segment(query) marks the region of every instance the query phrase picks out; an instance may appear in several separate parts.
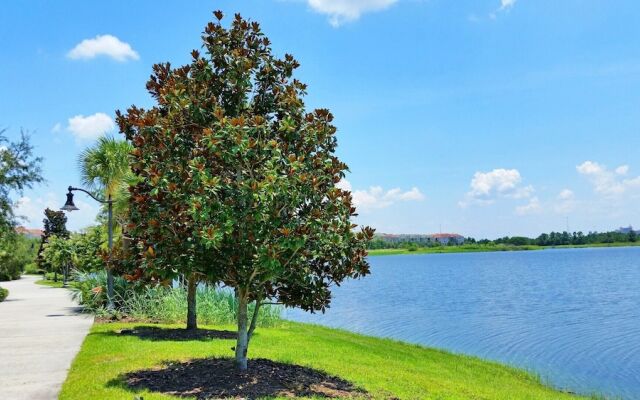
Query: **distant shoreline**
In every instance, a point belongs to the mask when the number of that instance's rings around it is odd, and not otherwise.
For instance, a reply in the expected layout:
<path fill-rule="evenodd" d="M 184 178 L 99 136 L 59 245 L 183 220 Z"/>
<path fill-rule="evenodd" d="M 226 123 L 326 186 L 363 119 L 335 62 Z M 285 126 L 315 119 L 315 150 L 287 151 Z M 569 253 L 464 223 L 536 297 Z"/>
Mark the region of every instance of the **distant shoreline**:
<path fill-rule="evenodd" d="M 507 245 L 503 244 L 497 245 L 482 245 L 474 244 L 454 246 L 423 247 L 412 251 L 405 249 L 398 248 L 384 249 L 374 249 L 368 250 L 368 256 L 375 256 L 398 255 L 427 254 L 458 253 L 491 252 L 516 251 L 527 251 L 551 249 L 574 248 L 589 248 L 612 247 L 631 247 L 640 246 L 640 242 L 616 242 L 612 243 L 601 243 L 578 245 L 561 245 L 549 246 L 527 245 Z"/>

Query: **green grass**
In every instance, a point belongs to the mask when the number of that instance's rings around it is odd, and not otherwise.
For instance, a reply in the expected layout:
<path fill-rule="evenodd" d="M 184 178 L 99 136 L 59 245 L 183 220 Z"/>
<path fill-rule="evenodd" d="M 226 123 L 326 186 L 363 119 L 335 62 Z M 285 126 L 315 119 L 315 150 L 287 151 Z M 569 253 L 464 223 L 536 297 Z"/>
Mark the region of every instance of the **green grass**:
<path fill-rule="evenodd" d="M 481 245 L 469 244 L 471 245 L 448 246 L 422 247 L 412 251 L 405 249 L 376 249 L 368 250 L 369 255 L 375 256 L 382 255 L 415 254 L 428 254 L 451 253 L 478 252 L 514 251 L 537 250 L 544 249 L 544 247 L 533 245 L 516 246 L 514 245 Z"/>
<path fill-rule="evenodd" d="M 249 357 L 260 357 L 316 368 L 344 378 L 369 391 L 375 399 L 388 399 L 395 396 L 401 399 L 429 399 L 433 400 L 482 399 L 511 400 L 544 399 L 555 400 L 584 398 L 556 391 L 542 384 L 538 378 L 524 371 L 472 357 L 459 355 L 385 339 L 379 339 L 312 325 L 284 322 L 277 327 L 258 329 L 251 345 Z M 167 395 L 145 392 L 135 392 L 125 387 L 119 378 L 123 373 L 162 366 L 165 361 L 181 361 L 212 356 L 232 356 L 233 340 L 190 341 L 150 341 L 131 336 L 120 336 L 115 332 L 141 324 L 114 323 L 110 324 L 95 324 L 73 363 L 60 395 L 61 400 L 80 399 L 131 399 L 140 395 L 146 400 L 174 398 Z M 214 329 L 233 329 L 233 326 L 215 326 Z"/>
<path fill-rule="evenodd" d="M 60 278 L 57 282 L 50 280 L 41 279 L 35 281 L 36 284 L 41 285 L 47 286 L 55 288 L 62 288 L 63 286 L 63 282 Z"/>
<path fill-rule="evenodd" d="M 614 243 L 602 243 L 579 245 L 565 245 L 549 246 L 527 245 L 506 245 L 502 244 L 496 245 L 484 245 L 474 244 L 455 246 L 422 247 L 412 251 L 405 249 L 375 249 L 367 250 L 370 256 L 396 255 L 409 254 L 428 254 L 451 253 L 482 252 L 518 251 L 541 250 L 559 248 L 575 248 L 610 247 L 621 247 L 640 246 L 640 242 L 616 242 Z"/>

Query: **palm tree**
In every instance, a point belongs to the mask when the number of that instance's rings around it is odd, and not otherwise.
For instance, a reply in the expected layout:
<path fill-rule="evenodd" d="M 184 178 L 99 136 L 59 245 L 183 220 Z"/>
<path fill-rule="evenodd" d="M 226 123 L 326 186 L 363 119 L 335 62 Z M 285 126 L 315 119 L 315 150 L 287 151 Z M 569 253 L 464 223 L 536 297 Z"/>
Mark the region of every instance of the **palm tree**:
<path fill-rule="evenodd" d="M 132 176 L 129 161 L 132 148 L 131 144 L 123 140 L 117 140 L 112 137 L 104 136 L 99 139 L 95 145 L 86 149 L 80 154 L 78 161 L 82 182 L 93 192 L 101 192 L 105 199 L 113 199 L 116 219 L 121 225 L 125 222 L 128 199 L 128 192 L 127 188 Z M 107 266 L 107 290 L 110 307 L 113 290 L 113 279 L 110 267 Z"/>
<path fill-rule="evenodd" d="M 93 191 L 102 191 L 105 197 L 111 196 L 114 200 L 126 193 L 123 189 L 131 175 L 129 164 L 129 160 L 132 147 L 129 142 L 122 140 L 118 140 L 112 137 L 102 136 L 95 145 L 84 150 L 79 157 L 79 165 L 83 184 Z"/>

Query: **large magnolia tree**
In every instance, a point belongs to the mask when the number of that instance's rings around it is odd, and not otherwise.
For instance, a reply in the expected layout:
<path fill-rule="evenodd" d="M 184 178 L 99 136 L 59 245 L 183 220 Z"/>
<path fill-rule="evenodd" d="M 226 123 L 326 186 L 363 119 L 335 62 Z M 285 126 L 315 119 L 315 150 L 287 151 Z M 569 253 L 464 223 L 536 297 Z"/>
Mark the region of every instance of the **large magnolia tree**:
<path fill-rule="evenodd" d="M 348 167 L 335 156 L 337 144 L 331 113 L 323 108 L 306 113 L 303 101 L 307 86 L 292 76 L 299 64 L 290 54 L 281 59 L 273 56 L 269 41 L 260 30 L 259 24 L 236 15 L 228 29 L 221 25 L 222 12 L 214 12 L 216 21 L 208 23 L 202 36 L 204 53 L 193 50 L 191 64 L 173 69 L 168 63 L 155 65 L 147 87 L 158 105 L 146 110 L 133 106 L 117 118 L 121 130 L 134 147 L 132 169 L 141 182 L 131 188 L 131 232 L 137 241 L 138 256 L 146 270 L 169 276 L 179 273 L 196 274 L 207 281 L 224 284 L 234 289 L 238 300 L 238 333 L 235 357 L 238 368 L 247 369 L 247 350 L 261 304 L 275 302 L 312 311 L 324 311 L 331 301 L 331 285 L 369 274 L 365 245 L 373 237 L 373 229 L 366 227 L 356 232 L 350 218 L 355 214 L 351 193 L 336 186 Z M 248 316 L 248 304 L 256 303 L 254 315 Z"/>

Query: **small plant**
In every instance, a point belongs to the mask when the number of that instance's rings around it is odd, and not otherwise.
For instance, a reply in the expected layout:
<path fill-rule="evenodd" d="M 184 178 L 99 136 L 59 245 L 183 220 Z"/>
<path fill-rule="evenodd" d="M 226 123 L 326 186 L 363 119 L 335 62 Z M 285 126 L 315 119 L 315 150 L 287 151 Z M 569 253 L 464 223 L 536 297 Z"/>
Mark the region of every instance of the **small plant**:
<path fill-rule="evenodd" d="M 7 297 L 9 293 L 8 289 L 2 288 L 0 286 L 0 302 L 4 301 Z"/>
<path fill-rule="evenodd" d="M 102 308 L 106 308 L 107 304 L 106 288 L 107 278 L 106 271 L 90 272 L 82 272 L 76 271 L 73 275 L 73 281 L 71 285 L 72 298 L 84 307 L 86 311 L 95 313 Z M 133 287 L 122 277 L 114 276 L 114 304 L 117 310 L 121 308 L 124 300 L 127 296 L 127 291 Z"/>

